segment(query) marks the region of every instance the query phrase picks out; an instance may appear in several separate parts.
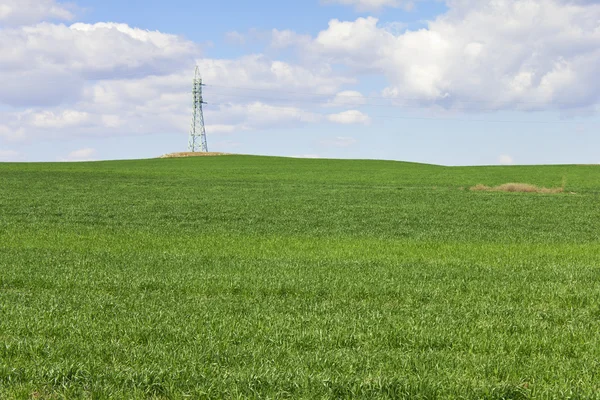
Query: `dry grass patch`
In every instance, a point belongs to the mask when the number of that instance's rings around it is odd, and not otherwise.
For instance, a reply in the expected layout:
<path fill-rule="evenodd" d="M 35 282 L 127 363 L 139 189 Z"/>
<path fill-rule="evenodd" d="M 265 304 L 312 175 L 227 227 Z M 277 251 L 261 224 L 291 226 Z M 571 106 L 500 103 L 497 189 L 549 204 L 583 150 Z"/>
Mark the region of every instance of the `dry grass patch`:
<path fill-rule="evenodd" d="M 218 156 L 229 155 L 228 153 L 212 152 L 179 152 L 175 153 L 166 154 L 160 157 L 161 158 L 176 158 L 189 157 L 210 156 Z"/>
<path fill-rule="evenodd" d="M 534 185 L 521 183 L 507 183 L 495 187 L 491 187 L 479 184 L 470 188 L 471 191 L 480 191 L 503 192 L 514 192 L 537 193 L 560 193 L 564 192 L 564 187 L 555 188 L 551 188 L 539 187 Z"/>

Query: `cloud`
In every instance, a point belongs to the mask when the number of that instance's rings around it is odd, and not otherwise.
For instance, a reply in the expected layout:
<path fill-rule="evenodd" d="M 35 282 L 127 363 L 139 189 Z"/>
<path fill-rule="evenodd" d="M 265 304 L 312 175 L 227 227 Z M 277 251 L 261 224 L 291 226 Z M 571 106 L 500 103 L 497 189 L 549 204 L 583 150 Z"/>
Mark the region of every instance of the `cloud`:
<path fill-rule="evenodd" d="M 232 127 L 228 132 L 235 130 L 248 130 L 267 129 L 277 127 L 286 127 L 318 122 L 322 119 L 322 115 L 308 111 L 298 107 L 287 107 L 267 104 L 260 102 L 254 102 L 247 104 L 236 104 L 222 105 L 218 109 L 208 111 L 207 116 L 218 125 Z"/>
<path fill-rule="evenodd" d="M 31 117 L 31 125 L 40 128 L 47 128 L 60 129 L 68 127 L 73 127 L 80 126 L 86 123 L 90 120 L 90 113 L 73 110 L 65 110 L 59 113 L 55 113 L 50 111 L 44 111 L 32 114 Z"/>
<path fill-rule="evenodd" d="M 12 150 L 8 150 L 0 149 L 0 161 L 4 162 L 17 161 L 21 159 L 23 155 L 19 152 Z"/>
<path fill-rule="evenodd" d="M 188 132 L 191 112 L 189 91 L 194 62 L 199 63 L 205 84 L 207 131 L 209 135 L 285 127 L 293 127 L 326 121 L 344 124 L 367 124 L 371 119 L 359 109 L 367 102 L 360 92 L 348 89 L 363 76 L 384 77 L 387 83 L 382 93 L 398 105 L 439 106 L 450 109 L 479 110 L 533 110 L 544 109 L 577 110 L 585 108 L 599 109 L 600 81 L 595 78 L 600 65 L 600 7 L 596 1 L 554 0 L 501 1 L 447 0 L 448 12 L 428 23 L 426 28 L 410 31 L 371 17 L 349 21 L 333 20 L 316 36 L 300 34 L 290 30 L 274 30 L 269 33 L 268 55 L 295 45 L 299 55 L 296 61 L 286 61 L 262 54 L 253 54 L 231 59 L 203 58 L 198 45 L 177 35 L 140 29 L 125 24 L 107 23 L 85 24 L 36 23 L 40 18 L 69 20 L 73 16 L 52 10 L 52 6 L 69 9 L 55 1 L 23 2 L 0 0 L 4 16 L 17 4 L 45 5 L 43 16 L 21 20 L 35 25 L 5 25 L 0 31 L 0 138 L 11 140 L 29 140 L 40 137 L 53 138 Z M 410 4 L 403 1 L 345 1 L 355 7 L 395 7 Z M 344 107 L 342 112 L 325 115 L 318 111 L 317 98 L 330 100 L 327 105 Z"/>
<path fill-rule="evenodd" d="M 60 160 L 61 161 L 91 161 L 93 160 L 92 156 L 96 153 L 96 150 L 92 148 L 83 148 L 70 152 L 67 156 L 67 157 Z"/>
<path fill-rule="evenodd" d="M 339 113 L 329 115 L 328 118 L 329 121 L 341 124 L 367 124 L 371 122 L 371 120 L 369 116 L 357 110 L 350 110 Z"/>
<path fill-rule="evenodd" d="M 36 25 L 4 29 L 0 30 L 0 74 L 4 83 L 0 87 L 0 103 L 16 107 L 23 106 L 51 106 L 67 103 L 72 103 L 82 98 L 88 82 L 103 80 L 130 79 L 152 75 L 165 75 L 171 73 L 175 65 L 193 65 L 194 55 L 199 55 L 199 49 L 195 44 L 178 36 L 132 28 L 124 24 L 107 23 L 87 24 L 78 23 L 68 26 L 60 24 L 41 23 Z"/>
<path fill-rule="evenodd" d="M 54 0 L 0 0 L 0 23 L 5 26 L 10 26 L 23 25 L 35 23 L 45 20 L 64 20 L 69 21 L 74 18 L 73 7 L 74 6 L 60 3 Z"/>
<path fill-rule="evenodd" d="M 499 155 L 498 162 L 502 165 L 513 165 L 514 163 L 514 162 L 513 158 L 509 155 L 501 155 L 500 157 Z"/>
<path fill-rule="evenodd" d="M 344 148 L 352 146 L 358 142 L 355 138 L 351 137 L 347 137 L 339 136 L 334 138 L 330 139 L 323 140 L 319 142 L 321 146 L 325 147 L 329 147 Z"/>
<path fill-rule="evenodd" d="M 194 69 L 185 69 L 163 76 L 151 76 L 133 79 L 102 80 L 86 84 L 80 99 L 71 104 L 28 108 L 22 111 L 0 112 L 0 136 L 16 140 L 25 140 L 37 137 L 54 138 L 85 136 L 143 135 L 169 132 L 188 133 L 191 115 L 190 98 L 190 80 Z M 318 122 L 323 119 L 323 115 L 298 107 L 257 100 L 261 92 L 233 89 L 227 89 L 227 95 L 208 94 L 205 98 L 210 102 L 205 107 L 206 128 L 209 135 L 293 126 Z M 222 65 L 223 69 L 206 69 L 208 76 L 230 75 L 230 81 L 239 79 L 240 84 L 257 87 L 271 87 L 275 90 L 286 90 L 285 83 L 296 79 L 300 81 L 305 74 L 311 75 L 307 70 L 297 69 L 298 76 L 284 74 L 279 84 L 277 73 L 271 69 L 272 63 L 264 63 L 262 69 L 249 64 L 250 69 L 244 69 L 240 63 L 232 62 L 233 68 L 228 68 L 230 63 L 222 63 L 218 60 L 199 60 L 199 64 Z M 335 76 L 327 83 L 333 93 L 337 89 Z M 314 76 L 317 83 L 327 81 L 324 77 Z M 225 93 L 220 88 L 218 93 Z"/>
<path fill-rule="evenodd" d="M 338 4 L 352 6 L 359 11 L 378 11 L 385 7 L 391 7 L 396 8 L 401 7 L 407 9 L 411 9 L 414 5 L 414 1 L 394 0 L 322 0 L 321 3 L 324 4 Z"/>
<path fill-rule="evenodd" d="M 328 107 L 335 107 L 346 106 L 350 105 L 353 106 L 362 105 L 366 104 L 366 99 L 361 93 L 357 91 L 348 90 L 346 91 L 342 91 L 336 94 L 334 98 L 325 105 Z"/>
<path fill-rule="evenodd" d="M 308 44 L 296 43 L 300 53 L 311 57 L 312 62 L 344 66 L 358 75 L 365 74 L 384 75 L 389 84 L 382 94 L 404 104 L 429 105 L 434 104 L 449 108 L 469 110 L 509 109 L 514 110 L 582 109 L 592 107 L 600 101 L 600 80 L 595 78 L 600 67 L 600 4 L 593 1 L 542 0 L 512 1 L 447 0 L 448 12 L 429 22 L 426 29 L 399 32 L 379 23 L 377 18 L 370 17 L 347 21 L 334 20 Z"/>
<path fill-rule="evenodd" d="M 191 114 L 189 93 L 194 63 L 199 65 L 205 82 L 216 86 L 206 88 L 210 105 L 206 109 L 208 134 L 228 133 L 238 130 L 268 129 L 272 127 L 315 122 L 322 117 L 297 107 L 288 107 L 281 102 L 269 100 L 261 90 L 269 90 L 272 95 L 285 97 L 288 90 L 299 90 L 331 95 L 339 91 L 341 86 L 356 81 L 336 73 L 326 64 L 304 66 L 273 59 L 259 54 L 232 59 L 202 59 L 198 45 L 178 36 L 155 31 L 148 31 L 117 23 L 75 24 L 67 26 L 61 24 L 41 23 L 31 26 L 10 27 L 0 30 L 0 106 L 0 137 L 12 140 L 29 140 L 36 137 L 59 138 L 78 136 L 106 136 L 174 132 L 187 133 Z"/>
<path fill-rule="evenodd" d="M 238 128 L 236 125 L 220 124 L 210 124 L 205 126 L 206 130 L 210 132 L 211 134 L 230 133 L 234 132 Z"/>
<path fill-rule="evenodd" d="M 272 48 L 279 49 L 289 47 L 293 45 L 304 44 L 309 44 L 311 40 L 310 35 L 304 35 L 298 34 L 290 30 L 283 30 L 273 29 L 271 32 L 271 41 L 270 45 Z"/>
<path fill-rule="evenodd" d="M 233 44 L 240 45 L 244 45 L 246 42 L 246 37 L 242 34 L 236 31 L 230 31 L 225 34 L 225 40 L 230 43 Z"/>
<path fill-rule="evenodd" d="M 341 85 L 355 82 L 355 78 L 348 78 L 335 73 L 330 66 L 325 63 L 321 63 L 307 67 L 278 60 L 273 60 L 261 54 L 242 56 L 237 59 L 200 59 L 198 62 L 203 78 L 208 85 L 214 85 L 214 89 L 208 88 L 208 92 L 212 92 L 223 97 L 243 94 L 247 96 L 260 97 L 260 92 L 244 92 L 239 89 L 266 89 L 288 95 L 290 91 L 301 91 L 322 94 L 331 94 L 336 92 Z"/>
<path fill-rule="evenodd" d="M 293 155 L 290 157 L 295 158 L 302 158 L 317 159 L 321 158 L 321 156 L 316 154 L 303 154 L 301 155 Z"/>
<path fill-rule="evenodd" d="M 212 146 L 220 148 L 232 149 L 242 147 L 243 143 L 235 141 L 229 140 L 220 140 L 222 141 L 217 141 L 211 144 Z"/>

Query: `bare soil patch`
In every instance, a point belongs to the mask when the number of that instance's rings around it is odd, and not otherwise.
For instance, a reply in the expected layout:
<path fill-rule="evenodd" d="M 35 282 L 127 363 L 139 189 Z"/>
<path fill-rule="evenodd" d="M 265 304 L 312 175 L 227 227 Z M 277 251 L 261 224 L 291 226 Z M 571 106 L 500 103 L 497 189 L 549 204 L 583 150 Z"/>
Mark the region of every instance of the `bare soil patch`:
<path fill-rule="evenodd" d="M 160 157 L 161 158 L 174 158 L 191 157 L 212 156 L 217 156 L 230 155 L 229 153 L 211 152 L 179 152 L 175 153 L 172 153 L 166 154 Z"/>
<path fill-rule="evenodd" d="M 514 192 L 537 193 L 544 193 L 548 194 L 553 193 L 560 193 L 564 192 L 564 187 L 552 188 L 539 187 L 534 185 L 521 183 L 507 183 L 495 187 L 491 187 L 479 184 L 470 188 L 471 191 L 478 191 L 501 192 Z"/>

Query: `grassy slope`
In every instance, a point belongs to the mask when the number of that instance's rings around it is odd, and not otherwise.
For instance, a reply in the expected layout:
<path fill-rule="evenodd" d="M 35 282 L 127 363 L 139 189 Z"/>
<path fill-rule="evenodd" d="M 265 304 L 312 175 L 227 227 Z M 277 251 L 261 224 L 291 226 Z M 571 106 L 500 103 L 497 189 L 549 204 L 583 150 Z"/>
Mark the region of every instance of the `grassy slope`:
<path fill-rule="evenodd" d="M 600 389 L 600 207 L 600 167 L 594 166 L 503 167 L 454 168 L 380 161 L 306 160 L 232 156 L 228 157 L 64 164 L 0 164 L 0 398 L 51 396 L 110 398 L 255 397 L 438 398 L 595 397 Z M 492 186 L 508 182 L 523 182 L 549 187 L 560 186 L 565 179 L 569 194 L 474 193 L 463 189 L 479 183 Z"/>

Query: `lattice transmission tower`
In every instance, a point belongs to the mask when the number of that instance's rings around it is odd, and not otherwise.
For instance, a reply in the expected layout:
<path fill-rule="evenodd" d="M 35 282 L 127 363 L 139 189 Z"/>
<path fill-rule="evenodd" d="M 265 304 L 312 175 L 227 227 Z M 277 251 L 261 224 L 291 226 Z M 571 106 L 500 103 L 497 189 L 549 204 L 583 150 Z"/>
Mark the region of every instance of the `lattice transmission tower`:
<path fill-rule="evenodd" d="M 189 138 L 188 149 L 191 152 L 208 152 L 206 133 L 203 112 L 203 104 L 207 104 L 203 100 L 202 88 L 203 86 L 202 79 L 200 75 L 200 71 L 198 66 L 196 66 L 192 92 L 193 100 L 193 112 Z"/>

